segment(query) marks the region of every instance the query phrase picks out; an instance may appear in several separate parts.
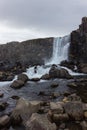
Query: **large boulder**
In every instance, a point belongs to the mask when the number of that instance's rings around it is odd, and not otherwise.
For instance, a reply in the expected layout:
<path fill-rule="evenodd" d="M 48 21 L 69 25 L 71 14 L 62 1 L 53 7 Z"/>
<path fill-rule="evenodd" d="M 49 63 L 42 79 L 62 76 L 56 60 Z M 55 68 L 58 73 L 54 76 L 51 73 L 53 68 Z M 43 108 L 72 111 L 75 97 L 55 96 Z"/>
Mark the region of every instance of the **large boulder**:
<path fill-rule="evenodd" d="M 33 112 L 34 113 L 38 112 L 38 111 L 40 108 L 40 102 L 38 101 L 27 101 L 26 99 L 22 98 L 20 98 L 17 102 L 17 104 L 11 115 L 12 120 L 16 122 L 18 121 L 19 123 L 20 121 L 22 118 L 22 120 L 24 123 L 29 119 Z M 21 118 L 20 120 L 20 116 Z"/>
<path fill-rule="evenodd" d="M 56 130 L 57 128 L 55 124 L 56 123 L 51 123 L 48 119 L 46 115 L 42 115 L 35 113 L 34 114 L 33 113 L 30 119 L 30 120 L 27 121 L 26 126 L 26 130 Z"/>
<path fill-rule="evenodd" d="M 55 66 L 52 66 L 50 70 L 49 71 L 49 76 L 52 78 L 72 78 L 72 77 L 68 72 L 67 70 L 63 68 L 59 68 Z"/>

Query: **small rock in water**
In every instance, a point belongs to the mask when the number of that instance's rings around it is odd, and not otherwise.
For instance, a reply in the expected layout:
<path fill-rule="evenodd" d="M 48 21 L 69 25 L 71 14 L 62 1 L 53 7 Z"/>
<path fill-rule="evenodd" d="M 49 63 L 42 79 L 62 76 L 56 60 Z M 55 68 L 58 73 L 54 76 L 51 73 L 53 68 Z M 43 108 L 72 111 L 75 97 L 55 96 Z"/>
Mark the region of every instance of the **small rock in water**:
<path fill-rule="evenodd" d="M 59 84 L 57 83 L 52 83 L 51 86 L 51 88 L 55 88 L 59 86 Z"/>
<path fill-rule="evenodd" d="M 10 98 L 17 100 L 21 97 L 14 95 Z"/>
<path fill-rule="evenodd" d="M 0 111 L 2 111 L 6 109 L 6 108 L 9 104 L 6 102 L 1 102 L 0 105 Z"/>
<path fill-rule="evenodd" d="M 3 93 L 0 93 L 0 98 L 1 98 L 5 95 Z"/>
<path fill-rule="evenodd" d="M 33 78 L 30 80 L 36 82 L 40 81 L 40 78 Z"/>
<path fill-rule="evenodd" d="M 45 94 L 45 92 L 44 91 L 40 91 L 38 95 L 40 96 L 44 96 Z"/>

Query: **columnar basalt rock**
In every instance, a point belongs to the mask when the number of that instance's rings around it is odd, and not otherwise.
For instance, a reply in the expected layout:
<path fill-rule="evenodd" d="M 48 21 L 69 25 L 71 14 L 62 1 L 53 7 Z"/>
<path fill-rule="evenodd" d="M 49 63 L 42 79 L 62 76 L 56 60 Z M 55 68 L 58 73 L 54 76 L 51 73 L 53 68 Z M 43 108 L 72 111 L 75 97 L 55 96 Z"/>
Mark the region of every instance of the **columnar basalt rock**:
<path fill-rule="evenodd" d="M 69 57 L 72 62 L 73 60 L 75 64 L 83 63 L 87 63 L 87 17 L 83 17 L 82 20 L 82 22 L 80 26 L 79 24 L 79 29 L 78 29 L 74 31 L 72 31 L 71 35 L 71 39 L 70 52 Z"/>

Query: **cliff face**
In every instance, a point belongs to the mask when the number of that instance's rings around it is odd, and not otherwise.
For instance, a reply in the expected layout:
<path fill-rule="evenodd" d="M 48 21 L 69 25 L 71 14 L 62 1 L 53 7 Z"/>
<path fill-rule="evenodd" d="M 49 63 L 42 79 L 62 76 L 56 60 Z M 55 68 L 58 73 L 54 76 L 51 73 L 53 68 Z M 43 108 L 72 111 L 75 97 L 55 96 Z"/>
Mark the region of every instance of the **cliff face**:
<path fill-rule="evenodd" d="M 53 38 L 48 38 L 44 39 L 38 39 L 25 41 L 20 43 L 18 42 L 14 42 L 8 43 L 4 45 L 0 45 L 0 65 L 4 64 L 5 66 L 10 64 L 11 65 L 15 65 L 17 63 L 21 63 L 23 65 L 30 65 L 39 64 L 43 64 L 45 59 L 50 58 L 52 54 L 53 44 L 52 45 L 53 41 Z"/>
<path fill-rule="evenodd" d="M 75 62 L 76 63 L 87 63 L 87 17 L 84 17 L 83 16 L 81 25 L 79 25 L 79 29 L 76 30 L 71 33 L 71 40 L 70 51 L 70 55 L 69 56 L 70 60 Z"/>

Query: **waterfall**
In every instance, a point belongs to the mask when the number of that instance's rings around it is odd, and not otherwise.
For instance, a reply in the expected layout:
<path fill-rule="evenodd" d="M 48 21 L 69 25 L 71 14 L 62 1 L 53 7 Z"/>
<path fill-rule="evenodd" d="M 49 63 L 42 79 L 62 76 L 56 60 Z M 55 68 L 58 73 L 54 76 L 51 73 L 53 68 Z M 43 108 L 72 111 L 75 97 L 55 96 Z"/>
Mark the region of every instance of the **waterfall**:
<path fill-rule="evenodd" d="M 70 35 L 67 36 L 54 38 L 53 47 L 53 52 L 52 57 L 48 62 L 47 60 L 46 65 L 51 64 L 59 64 L 62 62 L 60 61 L 67 60 L 68 60 L 68 53 L 70 42 Z"/>
<path fill-rule="evenodd" d="M 61 62 L 61 61 L 66 60 L 68 60 L 68 55 L 70 43 L 70 35 L 67 36 L 65 36 L 61 38 L 60 37 L 56 38 L 54 38 L 53 47 L 53 53 L 51 59 L 46 61 L 44 66 L 37 66 L 37 73 L 34 72 L 34 67 L 29 68 L 25 74 L 27 74 L 27 77 L 28 75 L 30 79 L 35 78 L 41 78 L 42 75 L 50 73 L 49 72 L 50 68 L 52 64 L 57 64 L 59 68 L 60 67 L 66 69 L 69 73 L 69 74 L 77 76 L 80 75 L 84 75 L 80 73 L 76 73 L 69 69 L 65 67 L 63 67 L 59 65 Z"/>

